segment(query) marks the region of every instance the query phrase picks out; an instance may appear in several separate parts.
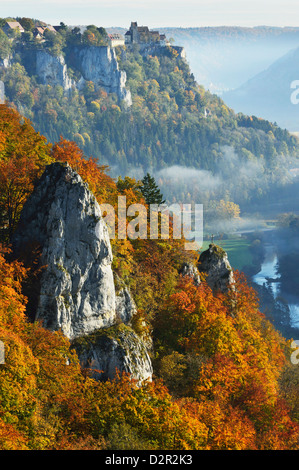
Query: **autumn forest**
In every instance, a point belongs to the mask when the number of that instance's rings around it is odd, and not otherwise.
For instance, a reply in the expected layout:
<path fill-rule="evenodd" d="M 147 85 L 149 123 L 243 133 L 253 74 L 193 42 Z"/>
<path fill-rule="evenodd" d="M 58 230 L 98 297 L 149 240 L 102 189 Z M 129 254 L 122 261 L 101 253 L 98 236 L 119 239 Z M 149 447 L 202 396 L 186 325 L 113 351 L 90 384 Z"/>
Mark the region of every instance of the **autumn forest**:
<path fill-rule="evenodd" d="M 5 348 L 5 360 L 0 365 L 0 450 L 299 450 L 299 368 L 291 360 L 292 346 L 261 312 L 257 294 L 243 273 L 234 270 L 234 286 L 226 292 L 214 292 L 202 273 L 198 285 L 191 277 L 181 275 L 184 263 L 197 264 L 200 253 L 184 250 L 184 239 L 111 239 L 113 272 L 127 283 L 138 309 L 132 320 L 132 330 L 150 343 L 150 356 L 153 366 L 153 380 L 139 383 L 126 373 L 117 373 L 114 379 L 96 380 L 88 367 L 83 367 L 71 340 L 58 331 L 51 331 L 30 315 L 30 305 L 36 295 L 40 271 L 38 246 L 33 256 L 15 258 L 12 241 L 23 208 L 47 166 L 55 162 L 67 164 L 78 173 L 100 204 L 108 203 L 116 208 L 119 194 L 126 196 L 127 206 L 140 203 L 147 207 L 150 202 L 139 179 L 129 175 L 132 168 L 155 169 L 179 163 L 188 164 L 192 161 L 197 169 L 215 170 L 225 157 L 225 148 L 231 147 L 244 164 L 262 162 L 263 186 L 260 191 L 247 175 L 236 189 L 233 175 L 228 176 L 226 187 L 203 192 L 204 201 L 210 201 L 216 215 L 230 209 L 238 216 L 240 205 L 268 197 L 270 189 L 285 183 L 288 177 L 284 164 L 294 157 L 299 148 L 297 139 L 269 122 L 235 114 L 219 99 L 197 85 L 186 64 L 171 48 L 159 56 L 142 56 L 137 52 L 117 53 L 120 65 L 126 71 L 133 100 L 132 109 L 128 112 L 114 97 L 86 82 L 84 89 L 67 98 L 62 89 L 40 84 L 24 65 L 29 52 L 35 46 L 29 25 L 24 42 L 15 37 L 16 59 L 11 67 L 1 71 L 7 94 L 7 104 L 0 104 L 0 340 Z M 49 35 L 43 46 L 52 54 L 69 53 L 73 41 L 79 41 L 79 33 L 67 29 L 58 36 Z M 199 195 L 195 188 L 184 187 L 180 193 L 169 191 L 168 200 L 177 201 L 186 196 L 185 202 L 194 202 Z M 106 36 L 102 30 L 94 39 L 86 34 L 80 41 L 98 41 L 96 46 L 102 46 Z M 0 54 L 5 55 L 11 46 L 0 30 Z M 162 178 L 157 181 L 163 193 L 167 181 Z M 210 120 L 203 116 L 207 107 L 213 115 Z M 121 176 L 115 177 L 112 169 L 118 166 Z"/>
<path fill-rule="evenodd" d="M 119 193 L 126 195 L 128 202 L 144 201 L 135 181 L 129 178 L 116 181 L 111 178 L 107 168 L 84 156 L 75 143 L 63 139 L 52 145 L 15 111 L 2 104 L 1 109 L 1 171 L 0 175 L 1 201 L 1 270 L 0 297 L 1 340 L 5 345 L 6 362 L 0 366 L 1 444 L 2 449 L 204 449 L 296 449 L 298 445 L 298 369 L 290 363 L 291 347 L 259 311 L 258 300 L 242 275 L 236 273 L 235 293 L 214 295 L 204 280 L 197 287 L 190 279 L 179 276 L 179 267 L 184 259 L 197 256 L 183 250 L 182 241 L 122 240 L 113 242 L 114 270 L 128 279 L 138 307 L 138 314 L 134 321 L 135 330 L 153 334 L 155 380 L 138 386 L 125 374 L 104 382 L 99 382 L 90 377 L 88 370 L 82 370 L 71 344 L 62 334 L 44 329 L 41 323 L 29 321 L 26 315 L 27 293 L 34 290 L 34 260 L 25 266 L 10 256 L 10 239 L 24 202 L 32 190 L 35 180 L 49 162 L 57 160 L 70 163 L 89 185 L 99 201 L 108 199 L 114 201 Z"/>

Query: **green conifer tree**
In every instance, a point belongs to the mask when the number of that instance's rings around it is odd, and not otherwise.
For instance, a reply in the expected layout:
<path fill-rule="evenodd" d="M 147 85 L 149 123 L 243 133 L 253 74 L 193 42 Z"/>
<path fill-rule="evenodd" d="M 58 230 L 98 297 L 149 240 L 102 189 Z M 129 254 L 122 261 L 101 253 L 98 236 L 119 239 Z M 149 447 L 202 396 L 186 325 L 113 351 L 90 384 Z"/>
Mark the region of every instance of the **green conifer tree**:
<path fill-rule="evenodd" d="M 147 173 L 142 180 L 142 184 L 140 187 L 140 189 L 145 200 L 147 204 L 156 204 L 160 205 L 164 203 L 165 201 L 161 192 L 159 188 L 156 183 L 155 179 L 148 173 Z"/>

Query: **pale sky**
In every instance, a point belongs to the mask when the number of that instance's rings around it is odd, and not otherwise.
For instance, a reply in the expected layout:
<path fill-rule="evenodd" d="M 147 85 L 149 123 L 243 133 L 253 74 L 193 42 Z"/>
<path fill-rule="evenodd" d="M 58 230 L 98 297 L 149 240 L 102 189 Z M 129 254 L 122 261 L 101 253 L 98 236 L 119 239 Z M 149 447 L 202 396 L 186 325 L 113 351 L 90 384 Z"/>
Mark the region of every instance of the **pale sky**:
<path fill-rule="evenodd" d="M 160 27 L 185 27 L 218 26 L 226 25 L 231 26 L 255 26 L 259 25 L 278 26 L 299 26 L 299 0 L 165 0 L 59 0 L 0 0 L 0 17 L 17 16 L 24 16 L 39 19 L 54 25 L 62 21 L 69 25 L 79 24 L 84 25 L 93 24 L 106 27 L 116 26 L 121 27 L 129 27 L 131 21 L 137 21 L 139 25 L 147 25 L 151 28 Z"/>

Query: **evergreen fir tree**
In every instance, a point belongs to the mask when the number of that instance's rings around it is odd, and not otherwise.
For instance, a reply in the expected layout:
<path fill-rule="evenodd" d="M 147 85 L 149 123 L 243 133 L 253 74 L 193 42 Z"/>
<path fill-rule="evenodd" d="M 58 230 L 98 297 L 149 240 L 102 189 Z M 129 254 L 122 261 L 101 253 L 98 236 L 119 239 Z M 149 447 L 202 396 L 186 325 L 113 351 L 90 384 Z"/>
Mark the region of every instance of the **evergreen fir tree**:
<path fill-rule="evenodd" d="M 155 181 L 154 177 L 153 177 L 148 173 L 147 173 L 142 180 L 142 184 L 140 187 L 140 189 L 145 200 L 147 204 L 156 204 L 160 205 L 164 203 L 165 201 L 161 192 Z"/>

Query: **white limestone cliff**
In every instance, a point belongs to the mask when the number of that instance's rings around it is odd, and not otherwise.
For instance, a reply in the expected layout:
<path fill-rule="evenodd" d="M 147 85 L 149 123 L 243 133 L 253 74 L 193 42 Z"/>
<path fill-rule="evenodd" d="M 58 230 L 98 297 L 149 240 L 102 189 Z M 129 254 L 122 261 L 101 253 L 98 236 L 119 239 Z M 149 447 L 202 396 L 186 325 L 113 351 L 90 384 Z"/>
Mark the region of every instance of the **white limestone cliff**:
<path fill-rule="evenodd" d="M 91 375 L 96 379 L 104 380 L 113 378 L 117 372 L 121 373 L 125 372 L 130 374 L 133 379 L 140 383 L 146 380 L 151 381 L 153 372 L 151 361 L 145 344 L 133 330 L 128 325 L 120 324 L 110 328 L 100 330 L 86 337 L 76 339 L 73 344 L 81 363 L 82 367 L 91 369 Z"/>
<path fill-rule="evenodd" d="M 96 87 L 101 87 L 108 93 L 115 93 L 120 101 L 124 101 L 127 106 L 131 106 L 132 102 L 130 91 L 126 87 L 126 73 L 120 70 L 114 48 L 107 46 L 93 47 L 95 46 L 86 46 L 82 47 L 76 47 L 73 52 L 73 59 L 76 70 L 81 74 L 81 78 L 76 82 L 69 77 L 67 63 L 62 55 L 54 56 L 44 50 L 37 51 L 36 56 L 36 73 L 39 80 L 44 84 L 48 84 L 52 86 L 61 86 L 66 92 L 70 91 L 73 87 L 81 88 L 86 81 L 92 81 Z"/>
<path fill-rule="evenodd" d="M 124 100 L 129 107 L 132 103 L 130 91 L 126 89 L 126 72 L 119 70 L 115 49 L 108 46 L 95 47 L 93 46 L 87 46 L 85 47 L 75 48 L 74 54 L 76 58 L 76 67 L 80 72 L 82 74 L 81 85 L 86 81 L 92 81 L 97 86 L 102 88 L 109 93 L 115 93 L 120 100 Z"/>
<path fill-rule="evenodd" d="M 79 175 L 66 164 L 55 163 L 49 165 L 23 209 L 19 225 L 14 238 L 15 249 L 19 252 L 26 247 L 26 244 L 33 241 L 41 246 L 41 264 L 45 267 L 42 272 L 40 282 L 40 292 L 36 314 L 36 319 L 42 319 L 45 327 L 54 330 L 60 329 L 70 339 L 93 331 L 98 328 L 110 326 L 115 323 L 115 294 L 113 274 L 111 269 L 112 257 L 110 242 L 107 228 L 101 216 L 101 210 L 96 200 Z"/>
<path fill-rule="evenodd" d="M 198 269 L 193 263 L 189 262 L 183 264 L 180 270 L 180 274 L 184 277 L 190 277 L 193 281 L 196 286 L 200 285 L 201 281 L 200 279 L 200 275 Z"/>
<path fill-rule="evenodd" d="M 13 238 L 13 249 L 15 256 L 24 259 L 24 254 L 30 258 L 32 247 L 39 247 L 41 274 L 34 292 L 35 310 L 33 319 L 42 321 L 44 327 L 53 331 L 59 330 L 73 342 L 83 339 L 83 344 L 87 344 L 87 350 L 80 348 L 79 360 L 84 365 L 92 359 L 96 361 L 97 367 L 104 368 L 103 378 L 111 378 L 116 374 L 116 369 L 130 373 L 138 381 L 151 379 L 152 367 L 145 343 L 128 325 L 137 310 L 128 288 L 124 284 L 112 271 L 112 251 L 107 227 L 102 217 L 100 207 L 87 185 L 69 165 L 57 162 L 48 166 L 24 206 L 19 223 Z M 102 338 L 94 344 L 92 335 Z M 117 283 L 117 294 L 115 287 Z"/>
<path fill-rule="evenodd" d="M 4 104 L 5 102 L 5 86 L 3 81 L 0 81 L 0 104 Z"/>
<path fill-rule="evenodd" d="M 67 71 L 67 66 L 64 59 L 62 55 L 58 56 L 54 56 L 43 50 L 39 50 L 36 54 L 36 73 L 40 81 L 44 84 L 48 84 L 52 86 L 60 86 L 66 91 L 70 90 L 74 83 L 69 77 Z"/>

